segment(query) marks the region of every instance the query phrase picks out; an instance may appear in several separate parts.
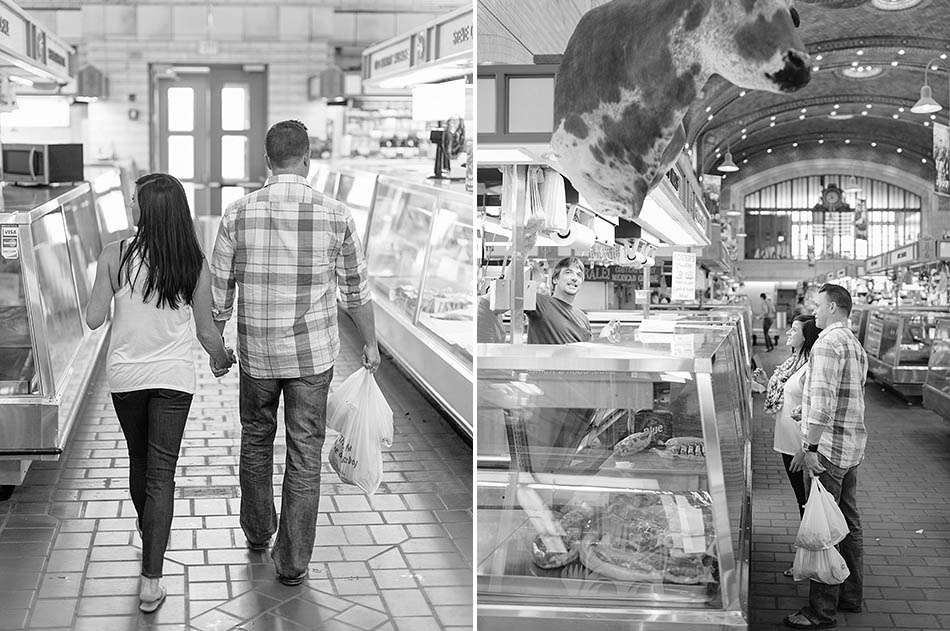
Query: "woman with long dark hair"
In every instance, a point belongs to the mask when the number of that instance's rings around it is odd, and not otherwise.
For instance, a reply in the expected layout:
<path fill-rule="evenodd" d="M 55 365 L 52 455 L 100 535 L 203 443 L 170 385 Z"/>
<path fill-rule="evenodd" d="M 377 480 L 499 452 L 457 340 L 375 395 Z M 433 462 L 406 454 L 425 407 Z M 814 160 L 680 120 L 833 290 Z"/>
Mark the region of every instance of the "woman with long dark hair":
<path fill-rule="evenodd" d="M 776 368 L 766 386 L 765 411 L 775 417 L 773 449 L 781 454 L 788 479 L 793 489 L 801 516 L 807 499 L 807 490 L 802 471 L 794 472 L 789 469 L 794 456 L 801 452 L 802 437 L 796 416 L 800 414 L 805 376 L 808 366 L 809 353 L 820 333 L 813 315 L 797 315 L 786 333 L 786 345 L 792 349 L 788 358 Z M 791 576 L 790 570 L 785 570 L 785 576 Z"/>
<path fill-rule="evenodd" d="M 164 601 L 166 592 L 160 581 L 173 514 L 174 475 L 185 425 L 197 383 L 192 349 L 195 336 L 211 357 L 215 376 L 222 376 L 235 361 L 212 320 L 209 269 L 198 244 L 185 192 L 180 182 L 169 174 L 153 173 L 137 179 L 131 205 L 139 227 L 134 237 L 106 246 L 100 256 L 93 290 L 86 312 L 86 322 L 93 330 L 103 323 L 113 302 L 115 307 L 107 367 L 108 381 L 115 410 L 126 439 L 130 460 L 130 489 L 142 542 L 142 565 L 139 609 L 146 613 L 154 612 Z"/>

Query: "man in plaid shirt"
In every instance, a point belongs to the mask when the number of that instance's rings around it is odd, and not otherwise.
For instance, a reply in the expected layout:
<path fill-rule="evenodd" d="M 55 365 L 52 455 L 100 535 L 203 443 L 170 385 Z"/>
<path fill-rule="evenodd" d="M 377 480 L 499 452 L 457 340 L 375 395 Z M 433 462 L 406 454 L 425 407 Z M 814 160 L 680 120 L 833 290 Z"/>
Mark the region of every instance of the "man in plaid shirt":
<path fill-rule="evenodd" d="M 265 551 L 274 532 L 278 534 L 271 553 L 280 582 L 297 586 L 306 576 L 314 542 L 319 498 L 321 452 L 325 436 L 327 395 L 340 345 L 337 324 L 337 287 L 364 340 L 363 365 L 373 372 L 380 365 L 365 262 L 352 216 L 343 204 L 325 198 L 308 185 L 309 141 L 306 128 L 298 121 L 282 121 L 268 129 L 265 144 L 267 165 L 272 174 L 262 188 L 229 205 L 222 217 L 211 263 L 214 318 L 222 332 L 232 313 L 236 285 L 238 291 L 238 343 L 240 366 L 240 412 L 242 427 L 240 462 L 241 505 L 240 519 L 250 550 Z M 284 398 L 287 451 L 279 529 L 273 495 L 273 444 L 277 427 L 276 414 L 281 394 Z"/>
<path fill-rule="evenodd" d="M 822 484 L 835 498 L 844 515 L 850 533 L 839 543 L 839 550 L 850 571 L 849 577 L 840 585 L 828 585 L 811 580 L 808 606 L 785 618 L 785 624 L 793 628 L 814 629 L 835 627 L 837 611 L 858 612 L 862 611 L 863 585 L 863 546 L 861 525 L 856 503 L 857 471 L 864 456 L 866 440 L 864 388 L 868 365 L 866 353 L 848 325 L 852 304 L 851 296 L 844 287 L 826 283 L 819 290 L 815 315 L 816 323 L 822 330 L 809 355 L 809 365 L 804 385 L 801 417 L 803 449 L 793 460 L 790 466 L 791 471 L 805 471 L 809 477 L 817 476 Z"/>

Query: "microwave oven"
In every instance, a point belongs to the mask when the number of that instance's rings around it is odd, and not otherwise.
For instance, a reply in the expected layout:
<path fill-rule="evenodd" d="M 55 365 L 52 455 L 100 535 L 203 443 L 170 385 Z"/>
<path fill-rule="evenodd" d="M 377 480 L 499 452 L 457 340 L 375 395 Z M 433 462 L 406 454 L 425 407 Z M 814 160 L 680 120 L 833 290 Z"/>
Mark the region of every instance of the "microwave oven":
<path fill-rule="evenodd" d="M 33 184 L 47 184 L 76 182 L 84 180 L 82 144 L 34 144 L 2 144 L 2 181 L 7 182 Z"/>

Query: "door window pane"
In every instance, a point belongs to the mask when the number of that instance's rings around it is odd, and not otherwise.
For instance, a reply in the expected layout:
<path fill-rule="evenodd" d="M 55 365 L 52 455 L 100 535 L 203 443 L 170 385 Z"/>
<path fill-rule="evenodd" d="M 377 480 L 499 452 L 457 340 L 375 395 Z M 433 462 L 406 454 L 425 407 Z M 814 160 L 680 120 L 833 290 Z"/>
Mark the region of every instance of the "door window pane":
<path fill-rule="evenodd" d="M 174 131 L 189 132 L 194 130 L 194 92 L 193 88 L 185 87 L 173 87 L 168 89 L 168 131 Z"/>
<path fill-rule="evenodd" d="M 172 175 L 180 179 L 192 179 L 194 176 L 194 140 L 193 136 L 187 135 L 175 135 L 168 137 L 168 172 Z"/>
<path fill-rule="evenodd" d="M 195 192 L 196 188 L 194 182 L 181 182 L 187 198 L 190 212 L 193 219 L 196 215 L 195 200 Z"/>
<path fill-rule="evenodd" d="M 221 110 L 222 130 L 227 131 L 243 131 L 250 129 L 249 114 L 249 92 L 246 85 L 226 84 L 221 91 Z"/>
<path fill-rule="evenodd" d="M 247 155 L 247 136 L 226 135 L 221 138 L 221 154 L 222 158 L 221 167 L 221 175 L 223 179 L 230 180 L 243 180 L 247 179 L 246 173 Z"/>
<path fill-rule="evenodd" d="M 552 132 L 554 125 L 554 76 L 549 77 L 511 77 L 508 81 L 508 99 L 507 108 L 509 121 L 508 132 L 513 133 L 539 133 Z"/>
<path fill-rule="evenodd" d="M 224 210 L 233 202 L 241 198 L 245 195 L 245 190 L 243 187 L 235 186 L 224 186 L 221 190 L 221 213 L 223 214 Z"/>

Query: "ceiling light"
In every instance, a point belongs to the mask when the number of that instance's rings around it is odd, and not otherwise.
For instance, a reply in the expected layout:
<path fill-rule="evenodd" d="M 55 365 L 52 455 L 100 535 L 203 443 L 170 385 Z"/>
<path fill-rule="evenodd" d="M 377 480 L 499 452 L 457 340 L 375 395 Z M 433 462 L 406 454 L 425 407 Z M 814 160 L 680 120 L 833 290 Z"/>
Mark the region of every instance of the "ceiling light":
<path fill-rule="evenodd" d="M 819 140 L 818 138 L 818 144 L 822 144 L 824 143 L 824 139 L 820 138 Z"/>
<path fill-rule="evenodd" d="M 711 113 L 707 118 L 708 121 L 711 121 L 713 119 L 713 115 Z"/>
<path fill-rule="evenodd" d="M 748 162 L 748 158 L 744 158 L 742 162 L 743 164 L 747 164 Z"/>
<path fill-rule="evenodd" d="M 942 53 L 940 56 L 940 59 L 945 60 L 947 59 L 947 55 L 946 53 Z"/>
<path fill-rule="evenodd" d="M 777 124 L 774 121 L 772 122 L 770 122 L 769 127 L 773 127 Z"/>
<path fill-rule="evenodd" d="M 745 90 L 741 90 L 739 93 L 739 96 L 742 97 L 746 95 L 746 91 Z"/>
<path fill-rule="evenodd" d="M 766 151 L 766 153 L 772 153 L 772 148 L 768 148 Z"/>
<path fill-rule="evenodd" d="M 745 238 L 747 237 L 747 233 L 743 232 L 737 232 L 735 236 L 739 238 Z"/>
<path fill-rule="evenodd" d="M 872 147 L 876 147 L 877 145 L 877 143 L 875 142 L 871 142 L 870 145 Z"/>
<path fill-rule="evenodd" d="M 932 120 L 936 120 L 936 116 L 935 114 L 931 114 L 930 119 Z"/>
<path fill-rule="evenodd" d="M 930 125 L 930 121 L 924 121 L 923 125 L 926 127 L 929 127 Z"/>
<path fill-rule="evenodd" d="M 776 116 L 774 115 L 773 114 L 770 118 L 771 121 L 775 121 L 776 120 Z"/>
<path fill-rule="evenodd" d="M 846 139 L 844 140 L 845 144 L 850 144 L 851 140 L 850 139 Z"/>
<path fill-rule="evenodd" d="M 859 50 L 856 51 L 856 55 L 861 56 L 864 54 L 864 51 L 859 49 Z"/>
<path fill-rule="evenodd" d="M 743 134 L 741 137 L 742 141 L 743 140 L 747 139 L 747 134 Z"/>
<path fill-rule="evenodd" d="M 821 54 L 819 54 L 815 56 L 815 58 L 817 61 L 821 61 L 823 59 L 823 55 Z"/>
<path fill-rule="evenodd" d="M 898 109 L 898 112 L 903 113 L 905 110 L 906 109 L 902 106 L 901 105 Z"/>
<path fill-rule="evenodd" d="M 943 108 L 939 103 L 934 100 L 931 87 L 927 84 L 926 72 L 925 74 L 925 81 L 920 90 L 920 96 L 917 102 L 911 108 L 911 112 L 918 114 L 927 114 L 939 111 Z"/>
<path fill-rule="evenodd" d="M 745 133 L 747 132 L 747 128 L 743 128 L 741 131 L 741 133 Z"/>
<path fill-rule="evenodd" d="M 815 72 L 816 72 L 820 71 L 820 67 L 816 65 L 811 69 Z"/>
<path fill-rule="evenodd" d="M 738 210 L 734 209 L 731 209 L 726 211 L 726 215 L 728 216 L 732 216 L 737 217 L 742 215 L 742 212 Z"/>
<path fill-rule="evenodd" d="M 833 108 L 836 110 L 840 108 L 840 104 L 834 104 Z"/>
<path fill-rule="evenodd" d="M 894 67 L 898 66 L 898 61 L 894 60 L 895 61 L 892 61 L 890 65 Z"/>
<path fill-rule="evenodd" d="M 921 162 L 924 164 L 928 163 L 927 162 L 927 159 L 925 158 L 921 158 Z"/>
<path fill-rule="evenodd" d="M 801 120 L 803 120 L 807 117 L 803 114 L 799 116 L 800 121 Z"/>
<path fill-rule="evenodd" d="M 807 112 L 807 108 L 803 108 L 799 111 L 801 111 L 801 113 L 805 113 Z"/>
<path fill-rule="evenodd" d="M 897 119 L 899 118 L 899 114 L 894 113 L 892 116 L 893 119 Z"/>
<path fill-rule="evenodd" d="M 732 156 L 731 151 L 727 150 L 725 156 L 722 162 L 718 167 L 718 171 L 727 173 L 731 172 L 735 172 L 739 170 L 739 168 L 735 163 Z"/>
<path fill-rule="evenodd" d="M 931 65 L 930 68 L 930 70 L 934 71 L 938 70 L 939 67 L 936 65 Z"/>
<path fill-rule="evenodd" d="M 896 151 L 898 153 L 902 153 L 903 151 L 903 149 L 901 148 L 897 148 Z"/>
<path fill-rule="evenodd" d="M 900 49 L 897 51 L 898 55 L 904 55 L 906 51 L 904 49 Z"/>
<path fill-rule="evenodd" d="M 832 111 L 831 113 L 830 111 L 830 116 L 836 116 L 837 114 L 837 112 L 836 111 Z"/>
<path fill-rule="evenodd" d="M 711 111 L 711 106 L 707 106 L 705 110 L 707 113 Z"/>
<path fill-rule="evenodd" d="M 867 109 L 871 109 L 873 108 L 873 104 L 869 103 L 865 105 Z"/>
<path fill-rule="evenodd" d="M 866 116 L 868 112 L 865 110 L 861 112 L 862 117 L 863 116 Z"/>
<path fill-rule="evenodd" d="M 792 147 L 798 147 L 799 143 L 797 141 L 792 143 Z"/>
<path fill-rule="evenodd" d="M 856 67 L 858 66 L 858 62 L 857 61 L 854 61 L 850 63 L 852 67 Z"/>

